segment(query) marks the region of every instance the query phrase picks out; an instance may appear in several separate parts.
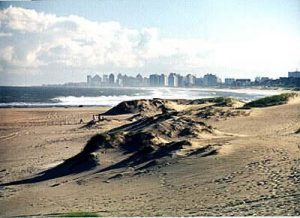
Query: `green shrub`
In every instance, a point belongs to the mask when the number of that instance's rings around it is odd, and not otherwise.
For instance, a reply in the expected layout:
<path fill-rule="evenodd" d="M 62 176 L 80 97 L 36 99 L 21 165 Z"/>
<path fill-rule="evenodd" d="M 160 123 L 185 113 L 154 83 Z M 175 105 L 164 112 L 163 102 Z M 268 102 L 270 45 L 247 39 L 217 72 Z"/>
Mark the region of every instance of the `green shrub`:
<path fill-rule="evenodd" d="M 233 100 L 232 98 L 226 97 L 215 97 L 213 98 L 208 98 L 196 99 L 191 101 L 191 104 L 202 104 L 211 103 L 215 103 L 216 106 L 232 106 Z"/>
<path fill-rule="evenodd" d="M 298 94 L 295 93 L 285 93 L 283 94 L 266 97 L 256 100 L 250 102 L 245 104 L 243 107 L 244 108 L 262 107 L 266 107 L 280 105 L 284 104 L 288 102 L 289 98 L 294 97 Z"/>
<path fill-rule="evenodd" d="M 110 142 L 111 138 L 111 136 L 109 134 L 105 133 L 100 133 L 95 135 L 91 138 L 89 140 L 85 146 L 82 152 L 85 153 L 91 153 L 96 151 L 101 148 L 111 148 Z"/>

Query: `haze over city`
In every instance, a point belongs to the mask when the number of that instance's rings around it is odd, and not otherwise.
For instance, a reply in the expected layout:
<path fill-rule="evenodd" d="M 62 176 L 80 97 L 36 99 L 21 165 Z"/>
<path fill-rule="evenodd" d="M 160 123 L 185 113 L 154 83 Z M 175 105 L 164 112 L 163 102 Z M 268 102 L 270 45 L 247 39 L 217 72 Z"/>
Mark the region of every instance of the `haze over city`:
<path fill-rule="evenodd" d="M 300 33 L 299 23 L 300 17 L 300 5 L 299 1 L 188 1 L 88 1 L 62 1 L 0 2 L 0 85 L 36 85 L 67 82 L 78 82 L 84 80 L 87 74 L 104 73 L 125 73 L 129 75 L 135 75 L 140 73 L 144 76 L 148 76 L 152 73 L 168 73 L 173 72 L 185 75 L 190 73 L 199 76 L 209 73 L 216 74 L 220 77 L 249 78 L 253 79 L 257 76 L 264 76 L 275 78 L 282 76 L 287 76 L 287 72 L 295 69 L 300 66 L 300 45 L 299 41 Z"/>

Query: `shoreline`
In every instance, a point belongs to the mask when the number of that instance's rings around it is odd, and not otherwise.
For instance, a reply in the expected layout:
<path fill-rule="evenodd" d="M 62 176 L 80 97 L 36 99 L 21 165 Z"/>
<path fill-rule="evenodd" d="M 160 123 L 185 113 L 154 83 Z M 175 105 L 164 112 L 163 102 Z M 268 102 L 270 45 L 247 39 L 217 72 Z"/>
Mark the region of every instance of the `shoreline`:
<path fill-rule="evenodd" d="M 84 92 L 77 96 L 68 95 L 64 96 L 61 94 L 54 95 L 50 97 L 43 102 L 43 99 L 39 102 L 30 101 L 23 96 L 15 97 L 15 100 L 10 102 L 10 94 L 2 94 L 2 102 L 0 102 L 0 108 L 65 108 L 88 107 L 112 107 L 123 101 L 131 100 L 160 98 L 163 99 L 197 99 L 219 97 L 225 97 L 227 96 L 247 102 L 248 101 L 267 96 L 280 94 L 286 92 L 300 92 L 296 91 L 283 89 L 265 89 L 241 87 L 241 88 L 201 87 L 202 88 L 196 87 L 183 88 L 177 87 L 158 87 L 154 88 L 148 87 L 139 88 L 144 92 L 133 94 L 109 93 L 90 96 L 85 94 Z M 111 90 L 117 90 L 120 88 L 111 88 Z M 19 97 L 21 101 L 17 101 Z M 101 88 L 99 88 L 99 89 L 101 93 Z M 29 91 L 27 94 L 31 94 Z M 129 88 L 124 88 L 125 90 Z M 100 102 L 96 104 L 95 102 Z"/>
<path fill-rule="evenodd" d="M 42 109 L 61 108 L 67 108 L 65 109 L 72 108 L 109 108 L 113 106 L 105 105 L 74 105 L 70 105 L 62 106 L 58 105 L 52 106 L 43 106 L 37 105 L 35 106 L 0 106 L 0 110 L 3 109 L 24 109 L 28 108 L 29 109 L 33 108 Z"/>

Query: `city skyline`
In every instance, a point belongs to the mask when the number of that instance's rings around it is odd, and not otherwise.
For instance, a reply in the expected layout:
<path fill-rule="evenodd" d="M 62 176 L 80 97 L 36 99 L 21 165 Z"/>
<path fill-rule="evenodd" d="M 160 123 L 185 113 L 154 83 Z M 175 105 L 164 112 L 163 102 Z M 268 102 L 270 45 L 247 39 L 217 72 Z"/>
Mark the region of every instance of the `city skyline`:
<path fill-rule="evenodd" d="M 86 82 L 69 82 L 62 84 L 42 84 L 44 85 L 57 86 L 80 87 L 92 88 L 111 87 L 224 87 L 249 87 L 253 86 L 276 87 L 300 87 L 300 72 L 299 70 L 288 72 L 288 77 L 281 77 L 277 79 L 261 76 L 263 77 L 257 77 L 253 80 L 250 78 L 238 78 L 228 77 L 223 80 L 214 74 L 205 74 L 202 78 L 192 74 L 182 75 L 178 73 L 161 73 L 151 74 L 147 77 L 140 74 L 134 76 L 120 73 L 116 74 L 112 73 L 108 74 L 89 74 L 86 78 Z"/>
<path fill-rule="evenodd" d="M 287 76 L 287 72 L 300 68 L 300 2 L 295 0 L 282 1 L 278 0 L 251 1 L 231 0 L 225 2 L 212 0 L 186 1 L 91 1 L 87 4 L 83 1 L 66 1 L 0 2 L 0 85 L 32 85 L 51 84 L 70 81 L 80 82 L 83 76 L 91 72 L 107 73 L 118 72 L 125 72 L 129 75 L 135 75 L 139 73 L 145 77 L 156 72 L 176 72 L 184 75 L 189 74 L 200 76 L 210 73 L 216 74 L 223 79 L 228 77 L 253 79 L 258 76 L 266 76 L 274 79 Z"/>

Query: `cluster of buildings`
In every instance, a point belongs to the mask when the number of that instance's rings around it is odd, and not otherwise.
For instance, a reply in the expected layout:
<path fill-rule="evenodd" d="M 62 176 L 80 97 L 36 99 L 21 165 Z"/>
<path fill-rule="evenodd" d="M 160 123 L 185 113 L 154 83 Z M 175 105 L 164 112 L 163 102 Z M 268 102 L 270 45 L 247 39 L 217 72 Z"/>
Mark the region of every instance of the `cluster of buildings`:
<path fill-rule="evenodd" d="M 164 74 L 152 74 L 148 77 L 143 77 L 140 73 L 136 76 L 131 76 L 119 74 L 116 76 L 113 74 L 103 74 L 102 77 L 97 74 L 93 76 L 88 75 L 86 85 L 88 87 L 202 87 L 212 87 L 216 86 L 227 87 L 236 87 L 259 86 L 281 86 L 300 87 L 300 71 L 295 71 L 293 72 L 288 72 L 288 77 L 281 77 L 278 79 L 272 79 L 268 77 L 258 77 L 253 81 L 247 78 L 243 79 L 225 78 L 224 82 L 214 74 L 207 74 L 202 77 L 197 77 L 191 74 L 187 74 L 186 77 L 176 73 Z"/>
<path fill-rule="evenodd" d="M 93 76 L 89 75 L 87 77 L 87 86 L 94 87 L 108 86 L 112 86 L 115 85 L 115 78 L 114 74 L 106 75 L 105 73 L 102 77 L 97 74 L 92 77 Z"/>
<path fill-rule="evenodd" d="M 97 74 L 93 76 L 89 75 L 87 77 L 87 86 L 90 87 L 137 87 L 148 86 L 148 83 L 149 79 L 145 77 L 142 77 L 139 73 L 136 77 L 119 74 L 116 76 L 112 73 L 108 75 L 104 73 L 102 77 Z"/>
<path fill-rule="evenodd" d="M 97 74 L 93 76 L 89 75 L 87 77 L 87 86 L 90 87 L 148 87 L 146 86 L 155 87 L 183 87 L 206 86 L 216 86 L 222 83 L 221 79 L 215 75 L 211 74 L 207 74 L 203 77 L 199 78 L 191 74 L 184 76 L 174 73 L 170 73 L 169 75 L 163 74 L 152 74 L 148 77 L 143 77 L 140 73 L 136 76 L 130 76 L 119 74 L 116 76 L 113 74 L 106 75 L 105 73 L 102 77 Z"/>
<path fill-rule="evenodd" d="M 232 87 L 254 86 L 277 87 L 300 87 L 300 71 L 296 71 L 292 72 L 288 72 L 288 77 L 281 77 L 277 79 L 273 79 L 268 77 L 256 77 L 254 81 L 252 81 L 249 79 L 243 79 L 225 78 L 225 80 L 223 86 Z"/>
<path fill-rule="evenodd" d="M 160 87 L 164 86 L 175 87 L 183 87 L 204 86 L 216 86 L 220 81 L 220 80 L 217 76 L 210 74 L 205 75 L 203 78 L 198 78 L 195 76 L 191 74 L 187 74 L 186 76 L 183 76 L 179 74 L 173 73 L 168 74 L 170 75 L 160 74 L 151 74 L 149 77 L 149 85 L 153 87 Z"/>
<path fill-rule="evenodd" d="M 257 78 L 254 82 L 253 85 L 267 86 L 272 87 L 300 87 L 300 71 L 296 70 L 297 71 L 289 72 L 288 73 L 288 77 L 281 77 L 277 79 L 273 79 L 266 77 Z"/>

